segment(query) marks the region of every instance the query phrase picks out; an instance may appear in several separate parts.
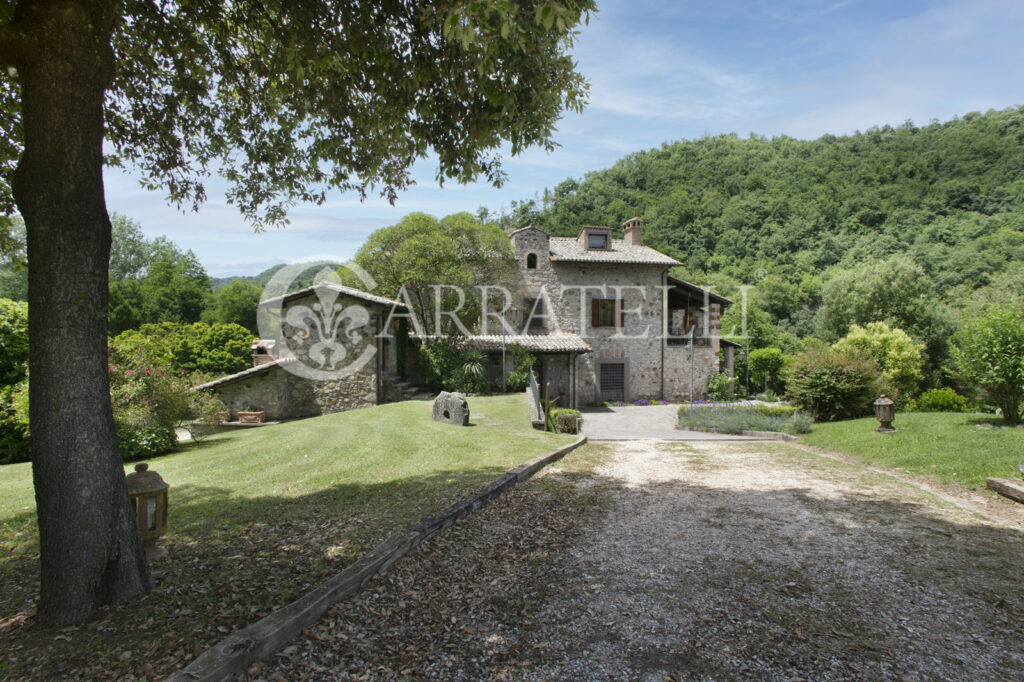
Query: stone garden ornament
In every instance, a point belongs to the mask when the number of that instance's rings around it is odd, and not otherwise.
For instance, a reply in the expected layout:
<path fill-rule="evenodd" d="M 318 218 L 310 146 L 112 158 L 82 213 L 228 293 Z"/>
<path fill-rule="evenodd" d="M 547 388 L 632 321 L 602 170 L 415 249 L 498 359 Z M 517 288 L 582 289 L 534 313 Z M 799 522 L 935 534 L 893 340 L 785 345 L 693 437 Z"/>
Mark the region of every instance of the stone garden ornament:
<path fill-rule="evenodd" d="M 432 419 L 438 422 L 462 426 L 469 426 L 470 411 L 465 394 L 459 393 L 442 391 L 435 400 L 433 406 Z"/>

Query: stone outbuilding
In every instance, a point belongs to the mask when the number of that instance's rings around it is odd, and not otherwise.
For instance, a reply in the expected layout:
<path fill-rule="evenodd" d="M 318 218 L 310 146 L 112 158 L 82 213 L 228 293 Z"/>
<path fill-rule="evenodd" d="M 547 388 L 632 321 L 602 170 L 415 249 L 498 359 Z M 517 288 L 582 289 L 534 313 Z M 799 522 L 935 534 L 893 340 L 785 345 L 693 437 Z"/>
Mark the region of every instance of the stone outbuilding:
<path fill-rule="evenodd" d="M 264 311 L 273 309 L 278 338 L 257 340 L 253 345 L 253 367 L 199 386 L 196 390 L 210 389 L 230 409 L 232 421 L 240 410 L 263 410 L 267 421 L 308 417 L 385 403 L 385 373 L 394 363 L 394 349 L 380 333 L 394 310 L 406 310 L 399 302 L 333 283 L 322 283 L 260 304 Z"/>

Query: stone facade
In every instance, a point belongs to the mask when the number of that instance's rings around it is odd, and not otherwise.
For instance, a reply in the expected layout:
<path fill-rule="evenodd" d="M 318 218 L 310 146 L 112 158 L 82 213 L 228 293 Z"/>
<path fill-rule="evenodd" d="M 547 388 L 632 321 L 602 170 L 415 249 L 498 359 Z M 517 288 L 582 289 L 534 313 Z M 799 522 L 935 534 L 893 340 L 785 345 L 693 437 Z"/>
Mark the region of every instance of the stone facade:
<path fill-rule="evenodd" d="M 213 388 L 218 398 L 231 410 L 231 418 L 235 419 L 238 411 L 251 407 L 264 410 L 268 421 L 314 416 L 377 404 L 376 375 L 371 371 L 358 373 L 333 381 L 316 381 L 297 376 L 276 364 L 267 367 L 266 371 Z"/>
<path fill-rule="evenodd" d="M 666 257 L 655 263 L 581 262 L 552 258 L 551 239 L 543 230 L 525 228 L 514 233 L 511 239 L 521 278 L 519 288 L 524 294 L 519 304 L 526 318 L 535 298 L 543 298 L 543 311 L 547 316 L 543 323 L 528 326 L 528 334 L 566 332 L 580 335 L 594 351 L 575 358 L 575 376 L 577 405 L 601 399 L 601 367 L 606 364 L 622 366 L 624 383 L 622 396 L 624 400 L 651 399 L 681 400 L 690 399 L 690 345 L 669 345 L 665 338 L 669 320 L 680 311 L 670 309 Z M 706 397 L 708 380 L 718 369 L 720 303 L 710 303 L 705 313 L 707 333 L 694 348 L 693 398 Z M 541 369 L 544 383 L 550 382 L 552 399 L 562 392 L 569 393 L 570 374 L 565 355 L 541 357 Z M 594 325 L 594 300 L 618 298 L 616 312 L 618 326 Z M 642 223 L 635 219 L 627 225 L 627 244 L 634 249 L 641 248 L 640 233 Z M 585 247 L 586 229 L 576 241 Z M 624 242 L 615 239 L 613 247 Z M 617 373 L 617 366 L 608 369 Z"/>

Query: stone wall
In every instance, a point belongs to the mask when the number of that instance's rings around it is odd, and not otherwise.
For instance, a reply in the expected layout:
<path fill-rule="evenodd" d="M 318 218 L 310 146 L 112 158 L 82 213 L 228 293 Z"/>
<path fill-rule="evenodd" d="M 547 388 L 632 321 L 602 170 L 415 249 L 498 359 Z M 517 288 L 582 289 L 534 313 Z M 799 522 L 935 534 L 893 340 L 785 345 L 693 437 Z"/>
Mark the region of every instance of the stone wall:
<path fill-rule="evenodd" d="M 266 411 L 265 419 L 269 421 L 314 416 L 377 404 L 376 375 L 372 368 L 335 380 L 321 381 L 300 377 L 290 373 L 275 364 L 264 372 L 215 387 L 214 394 L 231 410 L 231 418 L 235 419 L 238 411 L 252 407 Z"/>
<path fill-rule="evenodd" d="M 674 401 L 690 400 L 690 359 L 688 346 L 667 346 L 665 357 L 665 400 Z M 718 372 L 718 351 L 716 346 L 695 346 L 693 369 L 693 399 L 706 399 L 709 380 L 713 374 Z"/>

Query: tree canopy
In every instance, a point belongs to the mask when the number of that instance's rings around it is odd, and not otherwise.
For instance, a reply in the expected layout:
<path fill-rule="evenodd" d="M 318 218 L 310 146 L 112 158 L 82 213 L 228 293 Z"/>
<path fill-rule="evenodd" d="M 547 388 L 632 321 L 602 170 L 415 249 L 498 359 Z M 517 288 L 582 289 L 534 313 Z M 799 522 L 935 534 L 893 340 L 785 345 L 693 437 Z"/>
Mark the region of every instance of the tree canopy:
<path fill-rule="evenodd" d="M 475 324 L 481 310 L 473 288 L 483 285 L 507 285 L 511 274 L 515 272 L 515 261 L 508 238 L 501 230 L 484 224 L 467 212 L 451 215 L 439 220 L 424 213 L 412 213 L 395 225 L 379 229 L 371 235 L 357 253 L 355 260 L 377 283 L 375 293 L 392 298 L 398 297 L 403 289 L 426 334 L 453 333 L 459 329 L 435 329 L 436 296 L 440 296 L 442 311 L 450 311 L 460 308 L 459 319 L 468 328 Z M 491 309 L 501 309 L 502 300 L 494 300 L 490 305 Z"/>

